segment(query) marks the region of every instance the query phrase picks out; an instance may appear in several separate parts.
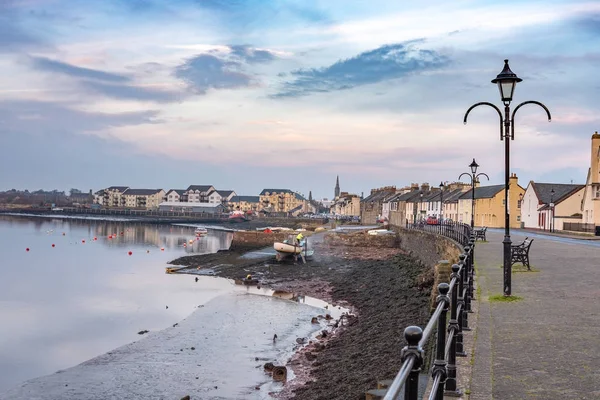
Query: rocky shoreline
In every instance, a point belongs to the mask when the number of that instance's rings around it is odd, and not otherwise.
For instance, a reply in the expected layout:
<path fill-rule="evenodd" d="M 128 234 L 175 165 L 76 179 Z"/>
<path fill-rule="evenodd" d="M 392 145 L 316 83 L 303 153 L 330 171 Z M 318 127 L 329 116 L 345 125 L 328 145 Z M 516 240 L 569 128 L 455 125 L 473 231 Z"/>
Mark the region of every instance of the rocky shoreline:
<path fill-rule="evenodd" d="M 321 242 L 313 245 L 315 257 L 306 264 L 278 263 L 269 255 L 259 259 L 240 258 L 242 251 L 223 251 L 215 254 L 183 257 L 170 263 L 187 266 L 178 272 L 196 274 L 210 272 L 217 276 L 240 280 L 249 274 L 259 279 L 261 285 L 302 295 L 315 297 L 351 309 L 356 316 L 346 319 L 335 330 L 336 334 L 305 347 L 294 356 L 288 365 L 293 369 L 296 376 L 276 397 L 304 400 L 331 399 L 365 399 L 365 391 L 375 388 L 378 380 L 393 379 L 401 364 L 400 349 L 404 346 L 402 332 L 407 325 L 423 325 L 429 317 L 429 303 L 433 281 L 433 267 L 424 265 L 398 248 L 378 248 L 354 246 L 335 246 Z"/>

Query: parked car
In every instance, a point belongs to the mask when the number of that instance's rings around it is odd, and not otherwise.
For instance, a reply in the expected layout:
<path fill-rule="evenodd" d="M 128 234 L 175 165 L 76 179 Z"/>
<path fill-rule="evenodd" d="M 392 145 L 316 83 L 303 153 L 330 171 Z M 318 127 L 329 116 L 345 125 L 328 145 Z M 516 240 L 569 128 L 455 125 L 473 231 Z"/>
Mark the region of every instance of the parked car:
<path fill-rule="evenodd" d="M 427 224 L 430 225 L 435 225 L 439 224 L 439 223 L 436 217 L 428 217 L 426 221 Z"/>

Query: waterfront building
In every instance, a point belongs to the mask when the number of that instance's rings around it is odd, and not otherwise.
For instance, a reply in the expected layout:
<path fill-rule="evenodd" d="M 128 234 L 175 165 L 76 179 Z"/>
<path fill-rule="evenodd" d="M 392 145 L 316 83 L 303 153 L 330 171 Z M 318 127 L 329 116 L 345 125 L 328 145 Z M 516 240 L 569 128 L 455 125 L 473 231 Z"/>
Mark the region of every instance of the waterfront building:
<path fill-rule="evenodd" d="M 208 195 L 215 190 L 214 186 L 210 185 L 190 185 L 183 194 L 183 201 L 193 203 L 208 203 Z"/>
<path fill-rule="evenodd" d="M 123 207 L 134 209 L 139 209 L 154 210 L 158 209 L 159 205 L 163 200 L 165 193 L 163 189 L 127 189 L 121 196 Z"/>
<path fill-rule="evenodd" d="M 595 234 L 600 236 L 600 134 L 596 132 L 592 135 L 591 142 L 591 152 L 590 167 L 588 171 L 581 210 L 582 212 L 582 221 L 590 231 L 592 229 Z"/>
<path fill-rule="evenodd" d="M 303 206 L 304 208 L 308 209 L 308 201 L 300 194 L 287 189 L 263 189 L 259 195 L 260 199 L 261 210 L 270 213 L 288 213 L 295 209 L 299 206 Z M 306 212 L 310 211 L 303 211 Z"/>
<path fill-rule="evenodd" d="M 382 188 L 372 189 L 370 195 L 361 201 L 360 205 L 361 209 L 360 214 L 362 224 L 372 224 L 377 222 L 377 220 L 381 218 L 383 210 L 383 203 L 396 194 L 396 186 L 387 186 Z"/>
<path fill-rule="evenodd" d="M 474 221 L 476 226 L 482 227 L 503 228 L 505 220 L 504 185 L 480 186 L 475 188 L 475 216 Z M 509 201 L 510 223 L 510 228 L 519 228 L 521 225 L 521 199 L 525 191 L 518 183 L 518 177 L 513 172 L 509 179 Z M 471 214 L 472 188 L 461 195 L 458 200 L 458 222 L 470 224 Z"/>
<path fill-rule="evenodd" d="M 258 212 L 260 208 L 260 196 L 234 196 L 229 200 L 228 205 L 230 210 L 237 210 L 245 212 L 250 211 L 254 212 Z"/>
<path fill-rule="evenodd" d="M 125 191 L 130 188 L 127 186 L 112 186 L 103 190 L 102 191 L 102 205 L 106 207 L 124 207 L 124 198 L 121 197 Z"/>
<path fill-rule="evenodd" d="M 158 210 L 162 212 L 190 213 L 202 213 L 217 216 L 225 212 L 225 210 L 222 204 L 196 203 L 198 202 L 163 202 L 158 205 Z"/>
<path fill-rule="evenodd" d="M 184 197 L 184 193 L 187 191 L 184 189 L 171 189 L 166 193 L 164 201 L 169 202 L 183 202 Z"/>
<path fill-rule="evenodd" d="M 234 190 L 214 190 L 209 192 L 207 198 L 209 204 L 223 204 L 225 208 L 227 208 L 227 204 L 233 197 L 237 195 Z"/>

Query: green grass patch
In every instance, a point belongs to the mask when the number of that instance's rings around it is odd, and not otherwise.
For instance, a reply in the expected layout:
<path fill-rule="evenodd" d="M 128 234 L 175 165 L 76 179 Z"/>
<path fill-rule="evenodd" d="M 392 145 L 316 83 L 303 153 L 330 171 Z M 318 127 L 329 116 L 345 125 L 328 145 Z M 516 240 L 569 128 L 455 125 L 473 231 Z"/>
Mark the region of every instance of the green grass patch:
<path fill-rule="evenodd" d="M 513 265 L 511 269 L 512 273 L 525 273 L 540 272 L 540 269 L 538 269 L 533 266 L 529 267 L 532 269 L 528 270 L 526 266 L 519 264 L 517 265 Z M 499 265 L 499 268 L 503 269 L 503 265 Z"/>
<path fill-rule="evenodd" d="M 489 297 L 489 301 L 492 302 L 503 302 L 507 303 L 516 302 L 523 300 L 523 298 L 518 296 L 505 296 L 502 294 L 496 294 L 498 295 L 493 295 Z"/>

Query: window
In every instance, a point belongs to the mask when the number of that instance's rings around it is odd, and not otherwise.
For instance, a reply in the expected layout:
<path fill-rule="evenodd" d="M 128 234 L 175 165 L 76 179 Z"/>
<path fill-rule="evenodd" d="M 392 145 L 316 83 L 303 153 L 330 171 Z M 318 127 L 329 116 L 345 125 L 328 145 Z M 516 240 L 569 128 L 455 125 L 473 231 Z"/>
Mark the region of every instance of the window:
<path fill-rule="evenodd" d="M 502 200 L 502 205 L 505 206 L 506 202 L 505 204 L 505 199 Z"/>
<path fill-rule="evenodd" d="M 517 215 L 517 221 L 520 222 L 521 220 L 521 216 L 519 215 Z"/>
<path fill-rule="evenodd" d="M 517 208 L 520 209 L 521 208 L 521 204 L 522 200 L 518 200 L 517 204 Z"/>

